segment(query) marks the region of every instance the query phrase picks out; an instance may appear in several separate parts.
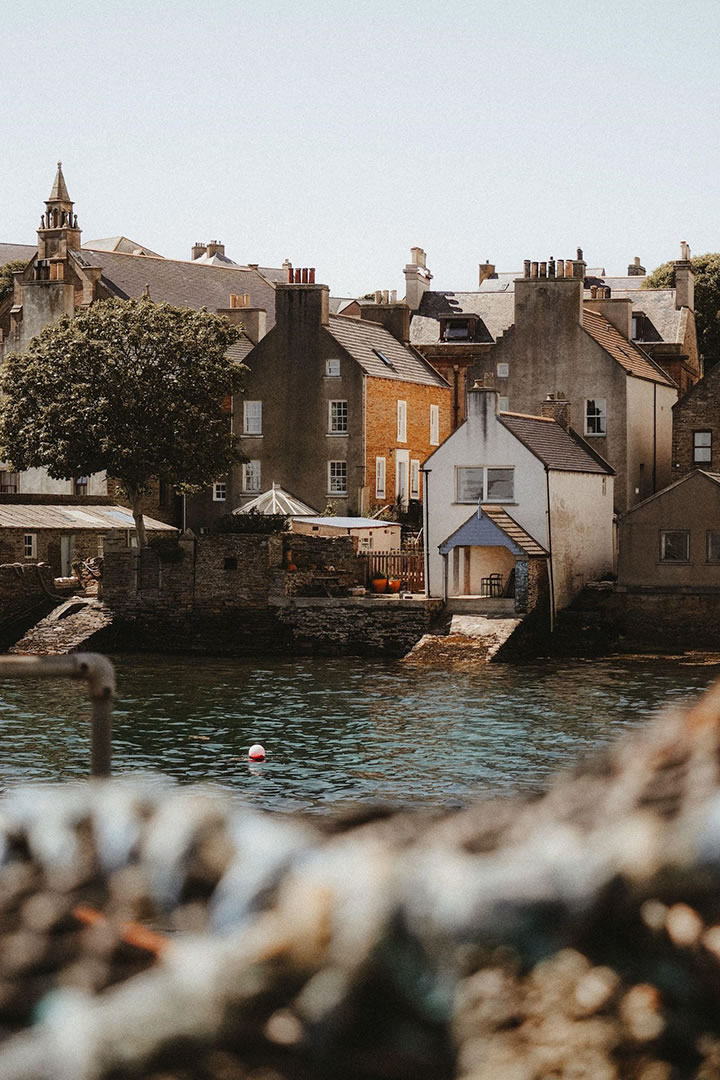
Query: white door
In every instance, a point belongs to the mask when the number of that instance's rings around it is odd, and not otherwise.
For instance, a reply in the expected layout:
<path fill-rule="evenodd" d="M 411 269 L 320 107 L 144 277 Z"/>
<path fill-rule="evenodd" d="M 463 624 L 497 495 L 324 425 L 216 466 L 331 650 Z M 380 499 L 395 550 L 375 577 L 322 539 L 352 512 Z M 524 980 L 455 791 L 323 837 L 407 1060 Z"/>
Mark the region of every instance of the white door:
<path fill-rule="evenodd" d="M 60 540 L 60 550 L 61 572 L 61 577 L 68 577 L 72 576 L 72 564 L 74 544 L 74 538 L 72 534 L 62 534 Z"/>

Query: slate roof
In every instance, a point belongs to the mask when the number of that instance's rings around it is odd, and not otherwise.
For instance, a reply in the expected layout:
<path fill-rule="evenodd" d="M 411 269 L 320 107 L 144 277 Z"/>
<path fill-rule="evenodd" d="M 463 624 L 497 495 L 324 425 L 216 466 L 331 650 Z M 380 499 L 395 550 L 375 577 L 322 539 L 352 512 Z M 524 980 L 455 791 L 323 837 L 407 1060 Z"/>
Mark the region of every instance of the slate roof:
<path fill-rule="evenodd" d="M 550 469 L 557 470 L 614 475 L 614 470 L 591 446 L 571 429 L 566 431 L 555 419 L 507 412 L 497 414 L 498 421 L 505 427 L 545 465 Z"/>
<path fill-rule="evenodd" d="M 654 493 L 643 500 L 635 504 L 619 517 L 620 522 L 641 508 L 665 495 L 675 488 L 683 484 L 696 475 L 702 475 L 708 480 L 720 486 L 720 474 L 714 473 L 699 469 L 695 469 L 690 472 L 682 476 L 659 491 Z"/>
<path fill-rule="evenodd" d="M 676 386 L 675 382 L 636 345 L 624 338 L 620 332 L 599 313 L 587 309 L 583 310 L 583 327 L 598 344 L 607 352 L 631 375 L 673 387 Z"/>
<path fill-rule="evenodd" d="M 116 252 L 127 254 L 137 254 L 161 258 L 163 257 L 147 247 L 124 236 L 123 235 L 98 239 L 87 242 L 82 245 L 83 249 L 87 249 L 99 251 Z"/>
<path fill-rule="evenodd" d="M 229 308 L 231 294 L 250 293 L 251 305 L 263 308 L 267 311 L 268 330 L 275 322 L 275 288 L 258 272 L 250 268 L 217 266 L 189 261 L 172 260 L 159 257 L 137 256 L 120 253 L 83 249 L 81 253 L 73 252 L 73 256 L 83 265 L 102 267 L 102 281 L 112 295 L 125 299 L 142 296 L 148 283 L 151 298 L 156 301 L 164 301 L 177 306 L 197 309 L 205 307 L 212 311 Z"/>
<path fill-rule="evenodd" d="M 441 292 L 429 291 L 424 294 L 418 313 L 411 320 L 410 338 L 412 344 L 433 344 L 439 342 L 439 320 L 443 315 L 476 314 L 483 324 L 475 340 L 495 341 L 514 321 L 514 294 L 510 291 Z M 482 333 L 483 326 L 487 335 Z"/>
<path fill-rule="evenodd" d="M 517 546 L 521 548 L 529 555 L 547 555 L 547 551 L 514 520 L 511 516 L 502 506 L 482 504 L 481 511 L 509 537 Z"/>
<path fill-rule="evenodd" d="M 0 243 L 0 267 L 12 261 L 25 261 L 27 264 L 37 251 L 37 246 Z"/>
<path fill-rule="evenodd" d="M 0 504 L 0 528 L 25 529 L 36 531 L 45 529 L 75 531 L 86 529 L 107 531 L 111 529 L 135 529 L 132 513 L 128 508 L 118 505 L 99 505 L 79 506 L 11 503 L 13 504 Z M 178 532 L 175 528 L 144 515 L 145 528 L 150 531 Z"/>
<path fill-rule="evenodd" d="M 448 383 L 429 363 L 414 350 L 403 345 L 379 323 L 350 317 L 330 315 L 328 329 L 337 342 L 356 360 L 367 375 L 388 379 L 446 387 Z M 377 353 L 381 353 L 391 362 L 389 367 Z"/>

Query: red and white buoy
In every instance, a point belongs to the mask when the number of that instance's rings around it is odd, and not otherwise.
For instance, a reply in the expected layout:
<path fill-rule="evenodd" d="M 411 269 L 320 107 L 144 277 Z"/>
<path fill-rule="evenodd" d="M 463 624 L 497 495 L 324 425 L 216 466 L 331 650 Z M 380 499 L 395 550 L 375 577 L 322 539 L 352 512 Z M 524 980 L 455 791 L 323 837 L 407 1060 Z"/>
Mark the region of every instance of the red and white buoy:
<path fill-rule="evenodd" d="M 254 744 L 249 748 L 248 755 L 248 760 L 255 762 L 260 762 L 266 760 L 266 753 L 264 747 L 260 744 Z"/>

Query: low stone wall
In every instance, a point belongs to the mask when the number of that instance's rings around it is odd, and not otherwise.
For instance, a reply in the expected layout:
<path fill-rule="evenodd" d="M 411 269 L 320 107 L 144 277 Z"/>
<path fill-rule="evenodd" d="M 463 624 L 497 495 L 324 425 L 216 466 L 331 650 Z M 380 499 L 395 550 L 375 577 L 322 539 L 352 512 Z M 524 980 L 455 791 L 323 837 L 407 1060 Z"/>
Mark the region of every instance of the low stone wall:
<path fill-rule="evenodd" d="M 53 575 L 50 567 L 42 564 L 0 564 L 0 650 L 4 650 L 22 634 L 26 628 L 43 616 L 54 606 L 56 601 L 49 595 L 53 590 Z"/>
<path fill-rule="evenodd" d="M 366 598 L 303 596 L 303 592 L 313 590 L 313 573 L 328 571 L 347 584 L 365 571 L 359 564 L 350 538 L 317 538 L 308 536 L 227 534 L 181 538 L 176 547 L 164 545 L 139 550 L 125 547 L 120 540 L 105 541 L 103 599 L 113 613 L 113 632 L 120 648 L 227 655 L 255 655 L 288 652 L 335 654 L 339 653 L 404 655 L 427 630 L 439 602 L 404 601 L 396 597 Z M 296 569 L 288 571 L 289 555 Z"/>

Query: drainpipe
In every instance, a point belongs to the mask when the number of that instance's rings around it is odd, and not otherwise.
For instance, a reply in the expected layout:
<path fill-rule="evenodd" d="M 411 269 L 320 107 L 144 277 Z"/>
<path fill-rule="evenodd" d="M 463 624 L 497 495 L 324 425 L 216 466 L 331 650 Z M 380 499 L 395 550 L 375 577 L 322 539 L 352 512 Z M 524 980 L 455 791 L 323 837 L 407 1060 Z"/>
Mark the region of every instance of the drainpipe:
<path fill-rule="evenodd" d="M 442 596 L 443 604 L 447 606 L 448 596 L 448 571 L 449 565 L 448 554 L 443 554 L 443 591 Z"/>
<path fill-rule="evenodd" d="M 550 488 L 549 479 L 549 467 L 545 466 L 546 477 L 547 523 L 547 529 L 549 560 L 550 616 L 549 621 L 551 634 L 555 632 L 555 598 L 552 543 L 551 516 Z"/>
<path fill-rule="evenodd" d="M 360 503 L 360 516 L 362 517 L 364 512 L 365 496 L 365 489 L 368 476 L 367 445 L 367 376 L 363 374 L 362 429 L 362 460 L 363 464 L 361 496 Z M 369 506 L 371 496 L 369 490 L 367 493 Z"/>
<path fill-rule="evenodd" d="M 421 469 L 423 476 L 423 507 L 424 529 L 424 556 L 425 578 L 425 592 L 427 597 L 430 597 L 429 550 L 429 490 L 428 481 L 429 473 L 433 470 L 427 469 Z"/>
<path fill-rule="evenodd" d="M 657 383 L 653 382 L 653 457 L 652 480 L 652 490 L 654 494 L 657 490 L 656 474 L 657 464 Z"/>

